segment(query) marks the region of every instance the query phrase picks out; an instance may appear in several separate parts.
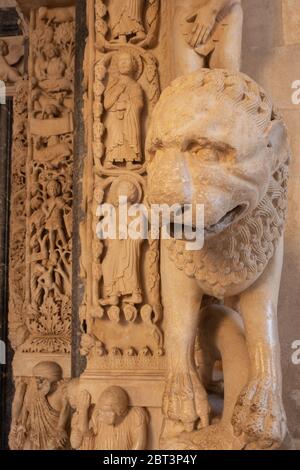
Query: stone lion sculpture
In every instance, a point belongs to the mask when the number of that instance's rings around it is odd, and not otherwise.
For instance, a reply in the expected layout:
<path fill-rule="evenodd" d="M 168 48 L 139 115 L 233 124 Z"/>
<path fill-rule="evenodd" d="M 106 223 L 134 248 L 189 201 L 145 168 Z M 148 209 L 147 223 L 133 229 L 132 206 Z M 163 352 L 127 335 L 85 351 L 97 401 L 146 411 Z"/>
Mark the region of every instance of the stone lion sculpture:
<path fill-rule="evenodd" d="M 177 79 L 163 92 L 154 112 L 147 139 L 148 171 L 148 198 L 150 203 L 174 205 L 179 203 L 183 210 L 193 210 L 197 204 L 204 204 L 205 228 L 205 245 L 200 251 L 188 251 L 183 240 L 161 240 L 161 275 L 168 360 L 168 375 L 163 402 L 163 412 L 169 428 L 180 426 L 188 432 L 209 426 L 209 406 L 205 387 L 195 369 L 194 354 L 195 337 L 199 322 L 201 305 L 204 295 L 208 295 L 235 309 L 242 317 L 249 360 L 249 375 L 233 407 L 231 424 L 236 435 L 242 436 L 245 448 L 267 449 L 279 447 L 284 440 L 287 430 L 285 413 L 282 402 L 280 352 L 277 325 L 277 306 L 283 258 L 283 232 L 286 212 L 288 169 L 290 151 L 286 128 L 266 94 L 251 78 L 239 72 L 204 69 Z"/>

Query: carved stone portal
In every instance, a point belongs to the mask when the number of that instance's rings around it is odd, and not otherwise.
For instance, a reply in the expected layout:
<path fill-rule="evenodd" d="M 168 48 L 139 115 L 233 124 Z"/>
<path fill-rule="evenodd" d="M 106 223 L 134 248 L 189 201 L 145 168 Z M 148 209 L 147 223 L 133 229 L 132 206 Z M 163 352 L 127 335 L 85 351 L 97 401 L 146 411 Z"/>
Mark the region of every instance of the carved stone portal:
<path fill-rule="evenodd" d="M 281 272 L 290 152 L 285 126 L 264 90 L 250 78 L 240 72 L 243 13 L 241 0 L 86 0 L 88 36 L 84 56 L 84 79 L 81 90 L 74 90 L 74 74 L 75 38 L 75 6 L 50 8 L 42 4 L 30 14 L 28 77 L 21 78 L 22 55 L 5 39 L 0 39 L 0 80 L 15 84 L 11 205 L 9 293 L 10 340 L 15 352 L 13 364 L 15 387 L 9 442 L 11 449 L 139 450 L 144 449 L 269 449 L 279 448 L 288 430 L 282 402 L 280 359 L 276 314 Z M 117 237 L 103 238 L 106 206 L 119 215 L 125 204 L 131 215 L 142 203 L 148 216 L 152 204 L 176 204 L 183 215 L 190 208 L 194 228 L 197 205 L 205 206 L 204 247 L 197 251 L 187 250 L 186 241 L 173 237 L 174 221 L 170 222 L 169 240 L 151 238 L 151 219 L 142 239 L 124 238 L 134 219 L 130 214 L 124 223 L 117 214 Z M 82 184 L 82 204 L 80 274 L 82 286 L 72 286 L 73 232 L 73 165 L 74 93 L 83 93 L 85 151 L 79 156 L 83 163 Z M 71 377 L 71 329 L 78 307 L 81 339 L 80 352 L 86 362 L 81 377 Z M 72 299 L 74 288 L 83 292 L 79 307 Z"/>

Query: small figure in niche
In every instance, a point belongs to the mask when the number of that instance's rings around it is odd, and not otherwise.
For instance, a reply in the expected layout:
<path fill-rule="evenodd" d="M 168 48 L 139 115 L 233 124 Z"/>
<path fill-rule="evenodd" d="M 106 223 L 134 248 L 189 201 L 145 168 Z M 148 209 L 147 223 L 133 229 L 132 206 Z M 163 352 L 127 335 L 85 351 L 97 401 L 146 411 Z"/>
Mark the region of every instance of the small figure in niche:
<path fill-rule="evenodd" d="M 104 306 L 107 305 L 118 306 L 121 297 L 125 303 L 138 304 L 142 302 L 142 297 L 140 269 L 140 255 L 142 239 L 133 239 L 129 237 L 123 239 L 121 233 L 122 229 L 119 225 L 118 210 L 117 215 L 116 226 L 119 231 L 116 235 L 116 239 L 107 239 L 107 252 L 102 264 L 102 268 L 104 284 L 104 298 L 100 300 L 100 304 Z M 119 204 L 127 204 L 131 206 L 140 202 L 141 198 L 141 190 L 138 184 L 128 179 L 118 179 L 112 184 L 110 192 L 113 205 L 118 208 Z M 128 225 L 130 222 L 130 217 L 128 217 Z"/>
<path fill-rule="evenodd" d="M 143 23 L 143 13 L 145 1 L 143 0 L 126 0 L 122 3 L 118 0 L 111 0 L 109 4 L 109 12 L 111 29 L 112 41 L 121 42 L 125 43 L 129 41 L 132 43 L 137 43 L 141 41 L 146 37 L 145 30 Z"/>
<path fill-rule="evenodd" d="M 104 106 L 107 112 L 106 126 L 107 130 L 105 168 L 113 168 L 115 163 L 126 163 L 128 168 L 135 168 L 137 163 L 141 163 L 142 159 L 141 134 L 141 129 L 140 118 L 144 103 L 143 91 L 142 88 L 134 78 L 138 67 L 137 62 L 133 55 L 127 52 L 123 52 L 117 56 L 117 62 L 118 74 L 110 79 L 104 98 Z"/>

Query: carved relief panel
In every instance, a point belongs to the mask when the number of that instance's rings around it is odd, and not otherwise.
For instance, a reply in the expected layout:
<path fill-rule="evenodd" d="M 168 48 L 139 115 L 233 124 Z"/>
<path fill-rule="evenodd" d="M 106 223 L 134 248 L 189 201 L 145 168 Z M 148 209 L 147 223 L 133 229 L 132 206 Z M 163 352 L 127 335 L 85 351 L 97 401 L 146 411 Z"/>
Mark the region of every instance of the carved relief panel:
<path fill-rule="evenodd" d="M 81 312 L 83 330 L 88 334 L 83 336 L 82 353 L 88 356 L 96 344 L 99 363 L 110 361 L 112 366 L 123 360 L 135 363 L 157 361 L 163 354 L 163 335 L 159 324 L 161 317 L 158 265 L 159 260 L 157 243 L 144 240 L 119 239 L 113 240 L 101 240 L 99 233 L 99 222 L 101 218 L 101 205 L 108 202 L 117 208 L 119 203 L 119 197 L 126 197 L 129 205 L 133 207 L 144 202 L 146 179 L 145 154 L 145 136 L 151 112 L 158 99 L 160 92 L 158 66 L 156 58 L 148 49 L 155 38 L 159 16 L 159 1 L 126 0 L 125 2 L 88 2 L 89 38 L 86 49 L 86 93 L 85 112 L 87 119 L 87 129 L 91 130 L 87 140 L 88 150 L 85 169 L 84 186 L 87 217 L 81 228 L 82 242 L 82 273 L 85 278 L 86 293 Z"/>
<path fill-rule="evenodd" d="M 72 217 L 72 170 L 73 148 L 74 66 L 74 10 L 57 9 L 53 10 L 42 7 L 31 15 L 29 103 L 29 148 L 27 166 L 27 184 L 26 289 L 27 324 L 30 335 L 22 348 L 24 352 L 70 353 L 71 305 L 71 257 Z"/>
<path fill-rule="evenodd" d="M 81 267 L 85 288 L 85 293 L 80 313 L 82 329 L 81 354 L 87 357 L 87 367 L 80 380 L 80 390 L 88 390 L 91 396 L 90 401 L 95 407 L 100 393 L 105 394 L 105 384 L 124 388 L 129 397 L 132 408 L 127 421 L 136 421 L 136 426 L 143 426 L 147 419 L 142 407 L 153 404 L 148 390 L 141 409 L 136 390 L 138 370 L 142 390 L 152 379 L 160 389 L 165 359 L 159 272 L 159 248 L 157 240 L 124 238 L 118 231 L 115 239 L 105 239 L 101 235 L 101 223 L 104 215 L 103 208 L 108 203 L 118 212 L 122 207 L 121 199 L 125 198 L 129 212 L 144 203 L 147 182 L 145 152 L 145 138 L 152 111 L 160 95 L 159 70 L 158 61 L 151 50 L 157 39 L 161 3 L 157 0 L 147 1 L 136 0 L 114 1 L 89 0 L 87 4 L 88 27 L 89 35 L 85 53 L 85 107 L 87 151 L 83 182 L 85 219 L 81 226 Z M 117 444 L 112 441 L 110 446 L 94 434 L 94 445 L 96 449 L 115 448 Z M 145 448 L 150 442 L 145 439 L 129 448 Z M 129 216 L 122 228 L 116 229 L 127 231 L 133 219 Z M 125 434 L 127 423 L 126 419 L 123 423 Z"/>
<path fill-rule="evenodd" d="M 15 394 L 9 440 L 11 449 L 143 450 L 148 449 L 277 448 L 285 438 L 285 416 L 281 401 L 279 353 L 268 345 L 276 343 L 276 288 L 271 296 L 269 278 L 279 284 L 281 238 L 285 219 L 289 150 L 284 125 L 264 91 L 250 78 L 240 73 L 242 13 L 241 0 L 86 0 L 88 36 L 85 47 L 83 80 L 85 152 L 79 157 L 83 159 L 80 275 L 84 292 L 79 312 L 81 335 L 80 353 L 87 361 L 80 377 L 70 379 L 71 325 L 77 306 L 72 296 L 72 210 L 75 23 L 75 7 L 41 8 L 31 11 L 30 32 L 29 80 L 16 80 L 12 183 L 10 270 L 10 340 L 16 352 L 14 360 Z M 127 235 L 142 204 L 148 217 L 150 204 L 165 201 L 166 193 L 173 202 L 205 203 L 210 221 L 205 249 L 191 253 L 182 242 L 151 239 L 151 220 L 141 230 L 146 235 L 136 239 Z M 17 78 L 18 70 L 9 60 L 4 42 L 0 48 L 0 65 L 5 64 L 8 79 Z M 115 236 L 104 237 L 107 213 L 115 215 Z M 248 144 L 258 165 L 240 166 L 252 153 L 242 151 Z M 250 287 L 257 281 L 266 282 L 252 301 Z M 176 80 L 161 96 L 161 90 L 179 75 L 189 75 Z M 274 257 L 274 272 L 263 271 Z M 245 178 L 253 185 L 251 194 L 246 191 Z M 263 307 L 270 301 L 268 322 Z M 252 322 L 252 303 L 258 312 Z M 260 157 L 268 162 L 262 172 Z M 245 332 L 239 313 L 250 330 Z M 236 306 L 237 294 L 243 308 Z M 213 392 L 218 405 L 210 401 Z M 264 374 L 264 367 L 275 375 Z"/>
<path fill-rule="evenodd" d="M 43 7 L 31 12 L 29 39 L 29 81 L 18 81 L 14 112 L 15 116 L 12 173 L 12 199 L 11 210 L 13 218 L 10 247 L 10 339 L 16 351 L 14 362 L 14 376 L 26 374 L 31 375 L 34 364 L 43 357 L 48 358 L 53 354 L 68 375 L 70 367 L 71 327 L 72 200 L 73 128 L 74 91 L 75 8 L 51 9 Z"/>
<path fill-rule="evenodd" d="M 9 263 L 9 337 L 13 348 L 16 349 L 22 345 L 28 336 L 28 330 L 26 324 L 26 309 L 25 305 L 26 287 L 25 283 L 26 267 L 25 255 L 26 249 L 26 166 L 28 151 L 27 124 L 28 114 L 28 80 L 20 80 L 17 85 L 14 100 L 14 115 L 13 136 L 12 155 L 11 178 L 11 210 Z"/>

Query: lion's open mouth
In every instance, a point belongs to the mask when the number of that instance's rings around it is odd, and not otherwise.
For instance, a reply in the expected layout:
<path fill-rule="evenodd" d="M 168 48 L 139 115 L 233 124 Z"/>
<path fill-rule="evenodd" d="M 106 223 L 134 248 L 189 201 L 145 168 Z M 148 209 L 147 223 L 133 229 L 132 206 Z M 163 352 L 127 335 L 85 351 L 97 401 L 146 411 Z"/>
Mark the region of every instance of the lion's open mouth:
<path fill-rule="evenodd" d="M 217 223 L 204 227 L 204 237 L 209 238 L 220 233 L 235 222 L 239 218 L 245 213 L 248 208 L 248 204 L 244 203 L 237 206 L 233 209 L 227 212 Z M 190 233 L 188 234 L 195 233 L 200 229 L 195 225 L 189 226 L 182 224 L 178 224 L 173 221 L 166 225 L 168 234 L 173 238 L 178 238 L 178 234 L 180 234 L 179 239 L 187 241 L 185 234 Z"/>
<path fill-rule="evenodd" d="M 237 219 L 241 217 L 242 214 L 246 212 L 248 205 L 246 204 L 240 204 L 233 209 L 229 211 L 216 223 L 212 225 L 208 226 L 205 227 L 205 235 L 210 236 L 221 232 L 234 223 Z"/>

